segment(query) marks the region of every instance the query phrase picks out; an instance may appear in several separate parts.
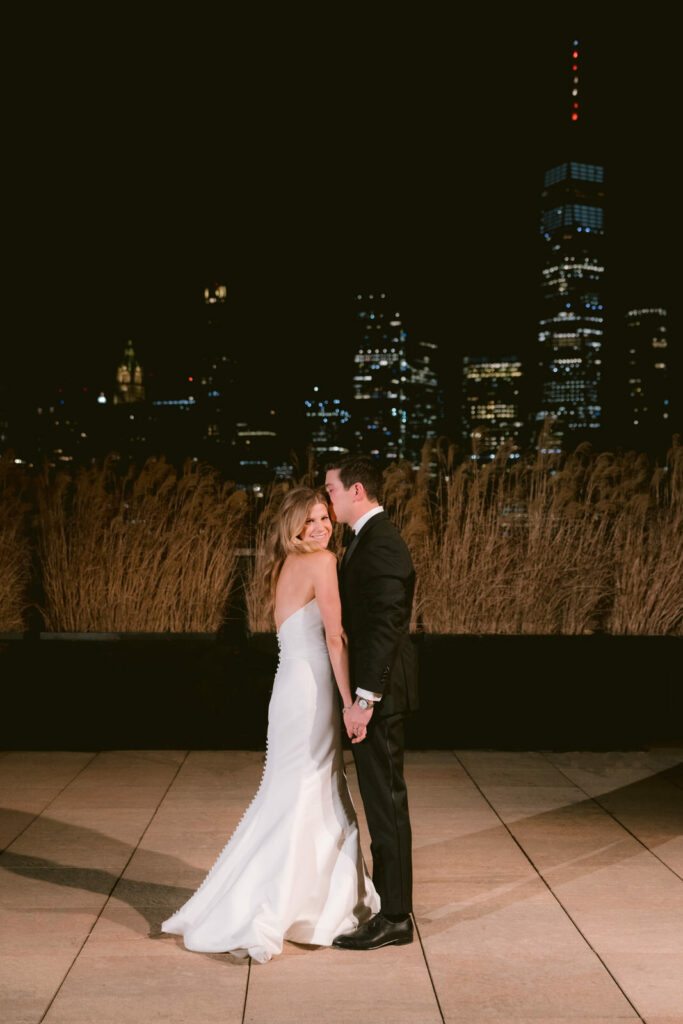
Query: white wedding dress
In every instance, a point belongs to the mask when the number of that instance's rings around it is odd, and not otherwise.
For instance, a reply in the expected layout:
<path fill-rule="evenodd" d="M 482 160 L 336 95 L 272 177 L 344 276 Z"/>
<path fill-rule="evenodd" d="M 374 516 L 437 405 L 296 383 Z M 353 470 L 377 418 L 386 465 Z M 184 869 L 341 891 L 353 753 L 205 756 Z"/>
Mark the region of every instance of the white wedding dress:
<path fill-rule="evenodd" d="M 161 926 L 163 932 L 182 935 L 187 949 L 204 952 L 227 952 L 265 962 L 281 952 L 284 938 L 303 944 L 330 945 L 335 935 L 352 930 L 379 910 L 380 899 L 367 873 L 360 849 L 357 821 L 344 773 L 337 692 L 325 641 L 324 628 L 315 598 L 286 619 L 279 632 L 280 658 L 269 708 L 266 766 L 257 794 L 205 880 L 189 900 Z"/>

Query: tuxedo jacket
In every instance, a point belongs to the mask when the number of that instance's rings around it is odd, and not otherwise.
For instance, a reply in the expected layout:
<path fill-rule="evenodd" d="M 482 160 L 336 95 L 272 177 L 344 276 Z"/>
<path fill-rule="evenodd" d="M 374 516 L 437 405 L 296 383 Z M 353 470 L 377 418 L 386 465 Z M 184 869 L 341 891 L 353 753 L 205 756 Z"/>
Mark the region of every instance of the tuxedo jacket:
<path fill-rule="evenodd" d="M 383 695 L 375 712 L 380 717 L 416 710 L 418 706 L 417 651 L 409 633 L 409 629 L 415 584 L 415 571 L 409 551 L 399 532 L 382 511 L 369 519 L 349 546 L 340 568 L 339 578 L 343 624 L 349 640 L 350 675 L 352 692 L 358 687 Z"/>

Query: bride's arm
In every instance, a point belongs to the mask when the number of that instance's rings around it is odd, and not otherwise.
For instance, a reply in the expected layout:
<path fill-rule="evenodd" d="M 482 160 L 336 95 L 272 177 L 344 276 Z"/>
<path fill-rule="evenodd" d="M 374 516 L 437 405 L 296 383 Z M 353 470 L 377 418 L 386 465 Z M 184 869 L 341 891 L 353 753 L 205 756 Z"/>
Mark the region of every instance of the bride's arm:
<path fill-rule="evenodd" d="M 321 614 L 325 630 L 326 642 L 334 674 L 344 707 L 350 707 L 353 702 L 351 695 L 347 639 L 342 627 L 342 617 L 337 575 L 337 560 L 331 552 L 322 551 L 311 556 L 314 592 Z"/>

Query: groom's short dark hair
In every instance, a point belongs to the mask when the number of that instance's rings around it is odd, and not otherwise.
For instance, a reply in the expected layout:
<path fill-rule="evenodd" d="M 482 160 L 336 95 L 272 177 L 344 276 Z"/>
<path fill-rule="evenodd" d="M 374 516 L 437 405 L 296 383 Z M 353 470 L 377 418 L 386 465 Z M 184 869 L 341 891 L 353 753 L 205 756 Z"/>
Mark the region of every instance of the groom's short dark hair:
<path fill-rule="evenodd" d="M 339 470 L 340 481 L 346 490 L 357 482 L 362 484 L 369 499 L 381 502 L 383 485 L 383 474 L 378 461 L 371 456 L 360 456 L 350 456 L 344 459 L 327 464 L 326 469 Z"/>

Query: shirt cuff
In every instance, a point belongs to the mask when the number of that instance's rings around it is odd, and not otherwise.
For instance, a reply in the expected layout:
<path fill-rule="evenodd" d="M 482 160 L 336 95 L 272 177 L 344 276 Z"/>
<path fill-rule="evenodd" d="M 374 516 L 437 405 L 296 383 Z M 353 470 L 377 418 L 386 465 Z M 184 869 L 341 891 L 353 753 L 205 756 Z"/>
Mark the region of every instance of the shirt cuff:
<path fill-rule="evenodd" d="M 356 694 L 361 697 L 363 697 L 374 702 L 379 702 L 382 698 L 382 694 L 377 694 L 360 688 L 356 688 Z"/>

